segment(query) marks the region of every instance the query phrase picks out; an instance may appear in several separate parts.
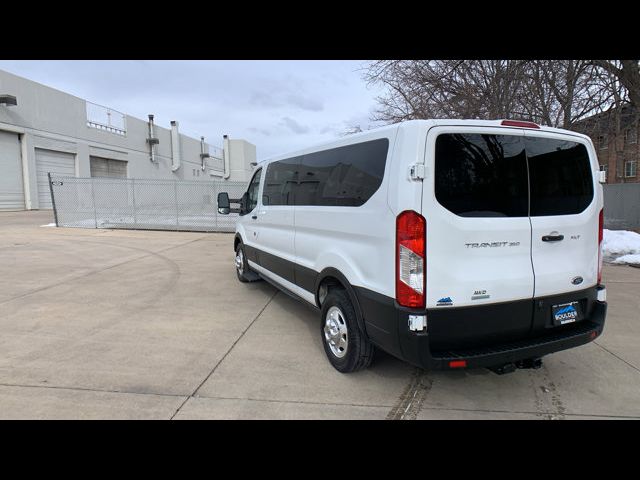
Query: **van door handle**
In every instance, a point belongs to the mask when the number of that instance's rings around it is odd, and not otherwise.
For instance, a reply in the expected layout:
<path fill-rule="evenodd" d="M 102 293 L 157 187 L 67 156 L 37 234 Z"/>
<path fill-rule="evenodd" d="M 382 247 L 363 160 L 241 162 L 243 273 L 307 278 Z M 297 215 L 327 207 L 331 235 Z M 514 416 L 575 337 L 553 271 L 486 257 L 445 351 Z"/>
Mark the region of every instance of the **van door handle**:
<path fill-rule="evenodd" d="M 542 236 L 542 241 L 547 242 L 552 242 L 561 241 L 564 239 L 564 235 L 544 235 L 546 236 Z"/>
<path fill-rule="evenodd" d="M 257 218 L 257 215 L 252 215 L 251 219 L 252 218 L 254 220 L 258 219 Z"/>

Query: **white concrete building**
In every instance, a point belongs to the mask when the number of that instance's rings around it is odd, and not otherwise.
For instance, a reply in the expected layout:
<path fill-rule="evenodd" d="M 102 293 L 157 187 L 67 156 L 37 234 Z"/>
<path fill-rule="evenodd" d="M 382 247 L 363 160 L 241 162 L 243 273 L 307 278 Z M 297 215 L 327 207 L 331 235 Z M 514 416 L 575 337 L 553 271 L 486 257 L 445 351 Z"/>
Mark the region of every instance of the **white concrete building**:
<path fill-rule="evenodd" d="M 146 121 L 92 103 L 27 79 L 0 70 L 0 210 L 49 209 L 51 204 L 47 173 L 84 177 L 99 176 L 190 180 L 208 182 L 215 180 L 248 181 L 256 158 L 256 147 L 248 141 L 224 138 L 222 148 L 215 147 L 197 139 L 180 134 L 177 122 L 173 122 L 170 130 Z"/>

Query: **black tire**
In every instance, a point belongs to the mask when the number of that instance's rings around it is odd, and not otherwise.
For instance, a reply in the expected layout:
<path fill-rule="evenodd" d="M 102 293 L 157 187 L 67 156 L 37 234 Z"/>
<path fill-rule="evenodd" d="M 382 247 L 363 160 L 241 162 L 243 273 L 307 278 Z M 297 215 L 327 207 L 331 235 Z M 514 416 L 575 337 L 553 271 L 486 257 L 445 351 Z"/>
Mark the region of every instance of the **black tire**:
<path fill-rule="evenodd" d="M 360 328 L 358 324 L 355 310 L 345 290 L 341 288 L 334 288 L 329 293 L 322 304 L 320 329 L 321 338 L 327 357 L 334 368 L 342 373 L 348 373 L 367 368 L 371 364 L 374 354 L 374 347 Z M 333 353 L 328 336 L 332 331 L 325 332 L 328 314 L 332 307 L 337 307 L 340 313 L 337 325 L 346 325 L 346 333 L 347 343 L 342 358 Z M 333 339 L 338 338 L 346 336 L 338 331 Z M 339 349 L 339 344 L 334 344 L 334 349 Z M 332 313 L 337 314 L 335 308 Z"/>
<path fill-rule="evenodd" d="M 258 274 L 252 271 L 249 267 L 244 249 L 244 246 L 242 242 L 237 244 L 235 257 L 236 265 L 236 273 L 239 281 L 244 283 L 253 282 L 261 279 Z M 241 263 L 241 267 L 238 266 L 238 259 L 239 255 L 242 260 Z"/>

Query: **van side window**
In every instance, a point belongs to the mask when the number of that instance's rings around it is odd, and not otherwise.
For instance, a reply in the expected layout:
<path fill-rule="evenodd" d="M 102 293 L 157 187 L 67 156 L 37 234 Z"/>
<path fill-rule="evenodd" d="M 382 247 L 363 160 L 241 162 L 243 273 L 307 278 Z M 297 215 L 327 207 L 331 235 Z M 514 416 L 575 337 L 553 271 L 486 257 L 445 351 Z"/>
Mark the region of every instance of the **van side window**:
<path fill-rule="evenodd" d="M 388 139 L 384 138 L 308 154 L 303 156 L 301 161 L 295 198 L 295 205 L 340 206 L 362 206 L 379 188 L 383 179 L 389 145 Z"/>
<path fill-rule="evenodd" d="M 543 216 L 577 214 L 585 210 L 592 200 L 594 192 L 592 171 L 587 150 L 583 144 L 569 141 L 545 138 L 526 137 L 524 141 L 528 159 L 531 189 L 531 216 Z"/>
<path fill-rule="evenodd" d="M 451 212 L 464 217 L 528 217 L 528 184 L 526 159 L 522 137 L 513 135 L 441 134 L 436 138 L 435 159 L 435 196 L 439 203 Z"/>
<path fill-rule="evenodd" d="M 257 205 L 259 186 L 261 177 L 262 169 L 258 169 L 254 175 L 248 187 L 247 194 L 248 192 L 247 213 L 252 211 Z"/>
<path fill-rule="evenodd" d="M 293 205 L 293 192 L 297 179 L 297 172 L 299 165 L 300 157 L 296 157 L 289 159 L 273 162 L 269 164 L 266 171 L 265 182 L 263 190 L 263 205 Z"/>

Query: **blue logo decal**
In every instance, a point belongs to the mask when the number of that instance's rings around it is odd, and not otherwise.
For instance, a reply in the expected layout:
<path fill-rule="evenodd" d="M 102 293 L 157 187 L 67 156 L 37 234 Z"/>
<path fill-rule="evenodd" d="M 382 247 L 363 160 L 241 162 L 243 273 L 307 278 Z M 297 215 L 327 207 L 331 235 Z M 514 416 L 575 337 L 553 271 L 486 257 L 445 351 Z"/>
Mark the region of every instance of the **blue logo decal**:
<path fill-rule="evenodd" d="M 571 306 L 568 306 L 556 312 L 555 315 L 558 316 L 562 314 L 573 312 L 577 311 L 576 310 L 575 307 Z"/>
<path fill-rule="evenodd" d="M 442 298 L 437 301 L 437 306 L 442 306 L 453 305 L 453 302 L 451 298 L 449 297 L 444 297 L 446 298 Z"/>

